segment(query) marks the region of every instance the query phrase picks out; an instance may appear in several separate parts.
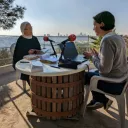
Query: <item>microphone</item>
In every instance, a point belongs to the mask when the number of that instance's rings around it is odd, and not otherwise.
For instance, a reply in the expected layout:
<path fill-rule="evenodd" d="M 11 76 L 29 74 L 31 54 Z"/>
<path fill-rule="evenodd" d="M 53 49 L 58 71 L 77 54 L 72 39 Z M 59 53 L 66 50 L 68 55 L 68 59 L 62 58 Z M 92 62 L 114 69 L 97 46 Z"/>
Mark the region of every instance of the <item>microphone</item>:
<path fill-rule="evenodd" d="M 44 36 L 43 39 L 45 41 L 56 42 L 50 39 L 49 38 L 48 36 Z"/>
<path fill-rule="evenodd" d="M 67 37 L 69 38 L 65 40 L 60 43 L 64 44 L 68 41 L 71 41 L 72 42 L 76 40 L 76 36 L 73 34 L 72 34 Z"/>
<path fill-rule="evenodd" d="M 54 53 L 50 55 L 55 55 L 57 58 L 57 55 L 53 45 L 52 42 L 56 42 L 48 38 L 48 36 L 44 36 L 43 39 L 45 41 L 50 41 L 50 43 L 54 52 Z"/>

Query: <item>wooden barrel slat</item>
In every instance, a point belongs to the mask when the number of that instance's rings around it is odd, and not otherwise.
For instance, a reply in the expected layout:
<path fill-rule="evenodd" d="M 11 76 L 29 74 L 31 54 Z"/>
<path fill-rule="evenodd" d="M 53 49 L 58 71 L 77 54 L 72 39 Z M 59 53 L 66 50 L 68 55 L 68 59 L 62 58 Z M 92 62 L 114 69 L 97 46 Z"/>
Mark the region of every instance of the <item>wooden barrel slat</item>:
<path fill-rule="evenodd" d="M 77 92 L 76 92 L 78 96 L 79 92 L 79 88 L 78 83 L 76 87 Z M 76 101 L 76 105 L 78 108 L 79 104 L 79 97 Z"/>
<path fill-rule="evenodd" d="M 66 86 L 63 90 L 63 96 L 64 98 L 68 98 L 68 88 Z M 64 102 L 63 105 L 63 111 L 67 111 L 68 109 L 68 102 Z M 64 76 L 63 77 L 63 83 L 66 83 L 64 84 L 68 83 L 68 75 Z"/>
<path fill-rule="evenodd" d="M 35 93 L 39 96 L 41 96 L 42 91 L 40 90 L 42 90 L 42 86 L 37 86 L 37 93 Z M 41 109 L 42 103 L 41 105 L 41 100 L 39 99 L 37 100 L 38 104 L 37 102 L 38 106 L 38 108 Z M 36 80 L 40 82 L 41 77 L 37 76 L 36 79 Z M 39 115 L 41 115 L 40 112 Z"/>
<path fill-rule="evenodd" d="M 69 98 L 73 96 L 73 87 L 70 87 L 69 90 Z M 68 109 L 69 111 L 72 110 L 73 106 L 73 101 L 69 101 L 69 108 Z M 69 78 L 69 82 L 73 82 L 73 75 L 70 75 Z M 70 118 L 72 115 L 69 115 Z"/>
<path fill-rule="evenodd" d="M 42 86 L 37 86 L 37 95 L 42 95 L 42 91 L 40 90 L 42 90 Z M 39 83 L 41 78 L 42 77 L 37 76 L 39 77 L 36 78 Z"/>
<path fill-rule="evenodd" d="M 46 92 L 46 87 L 42 86 L 42 97 L 45 98 L 47 97 Z M 46 111 L 46 109 L 47 105 L 45 101 L 42 101 L 42 110 L 45 111 Z M 41 77 L 41 82 L 46 82 L 46 77 Z M 43 115 L 42 115 L 43 117 L 45 116 Z"/>
<path fill-rule="evenodd" d="M 50 87 L 47 87 L 47 98 L 51 98 L 51 91 L 52 91 Z M 47 101 L 47 111 L 50 112 L 51 110 L 51 103 L 48 103 Z M 47 83 L 51 83 L 52 82 L 52 78 L 51 77 L 47 77 Z M 50 119 L 50 117 L 47 117 L 47 119 Z"/>
<path fill-rule="evenodd" d="M 58 89 L 58 93 L 57 98 L 60 99 L 62 98 L 62 88 L 60 86 Z M 61 103 L 57 103 L 57 112 L 61 112 L 62 108 L 61 105 L 62 107 Z M 62 76 L 58 76 L 58 82 L 59 84 L 63 82 Z M 59 116 L 58 119 L 60 119 Z"/>
<path fill-rule="evenodd" d="M 76 96 L 77 94 L 77 82 L 73 88 L 73 95 Z M 75 74 L 73 74 L 73 80 L 75 83 L 77 79 L 77 75 Z M 74 100 L 73 103 L 73 109 L 76 108 L 76 102 L 78 101 Z"/>
<path fill-rule="evenodd" d="M 35 82 L 31 81 L 31 91 L 35 93 L 36 93 L 36 86 Z M 31 78 L 31 80 L 32 80 L 32 79 Z"/>
<path fill-rule="evenodd" d="M 52 89 L 52 97 L 53 99 L 56 98 L 57 93 L 57 89 L 58 88 L 54 87 Z M 56 112 L 56 103 L 53 102 L 52 105 L 52 112 Z M 57 76 L 53 77 L 52 78 L 52 83 L 57 83 Z M 55 118 L 57 117 L 52 117 L 53 120 L 57 119 Z"/>

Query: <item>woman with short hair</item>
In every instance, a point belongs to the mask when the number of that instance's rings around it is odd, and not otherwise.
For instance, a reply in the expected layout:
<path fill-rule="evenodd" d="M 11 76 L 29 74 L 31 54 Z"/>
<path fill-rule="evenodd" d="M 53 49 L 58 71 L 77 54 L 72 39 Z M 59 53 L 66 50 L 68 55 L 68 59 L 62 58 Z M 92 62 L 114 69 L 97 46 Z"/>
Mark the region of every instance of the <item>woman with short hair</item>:
<path fill-rule="evenodd" d="M 13 67 L 15 70 L 15 65 L 19 60 L 23 59 L 24 56 L 30 54 L 40 53 L 41 47 L 39 42 L 37 38 L 38 37 L 33 36 L 32 29 L 32 27 L 30 23 L 28 22 L 23 22 L 20 27 L 22 34 L 17 40 L 13 56 Z M 24 84 L 25 85 L 26 81 L 27 81 L 30 86 L 29 75 L 23 74 L 21 74 L 21 80 L 23 80 L 23 86 Z M 24 87 L 24 91 L 25 90 L 25 86 Z"/>
<path fill-rule="evenodd" d="M 90 58 L 92 58 L 92 61 L 95 66 L 98 70 L 97 72 L 93 72 L 85 73 L 85 84 L 88 85 L 90 84 L 90 80 L 92 76 L 97 75 L 104 76 L 102 77 L 116 78 L 120 78 L 124 76 L 128 73 L 127 61 L 126 52 L 125 42 L 121 36 L 116 34 L 113 30 L 115 26 L 115 18 L 113 14 L 107 11 L 104 11 L 100 13 L 93 17 L 94 21 L 94 30 L 97 36 L 102 36 L 102 39 L 100 43 L 100 51 L 99 53 L 94 49 L 93 48 L 91 52 L 86 52 L 84 53 L 85 57 Z M 104 109 L 107 110 L 111 106 L 112 102 L 112 101 L 105 96 L 105 95 L 98 92 L 92 91 L 93 98 L 89 104 L 87 106 L 88 109 L 90 109 L 94 110 L 100 108 L 104 106 Z M 108 83 L 104 81 L 100 81 L 97 86 L 98 88 L 105 92 L 118 95 L 121 94 L 125 84 L 125 82 L 119 83 L 121 84 L 113 83 Z"/>

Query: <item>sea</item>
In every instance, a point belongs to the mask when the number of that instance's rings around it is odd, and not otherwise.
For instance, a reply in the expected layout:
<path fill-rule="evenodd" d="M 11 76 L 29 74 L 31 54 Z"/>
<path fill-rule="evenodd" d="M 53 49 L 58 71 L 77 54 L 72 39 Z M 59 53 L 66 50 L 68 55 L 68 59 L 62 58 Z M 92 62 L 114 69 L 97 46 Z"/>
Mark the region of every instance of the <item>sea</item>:
<path fill-rule="evenodd" d="M 6 47 L 10 47 L 14 42 L 15 44 L 19 36 L 6 36 L 0 35 L 0 48 Z M 52 45 L 56 45 L 69 38 L 66 36 L 49 36 L 49 39 L 53 40 L 54 41 L 56 42 Z M 77 36 L 76 41 L 75 39 L 75 43 L 83 43 L 81 44 L 89 42 L 91 40 L 87 37 L 89 36 Z M 37 36 L 38 39 L 40 43 L 42 48 L 50 45 L 50 43 L 48 42 L 44 42 L 43 40 L 43 36 Z"/>

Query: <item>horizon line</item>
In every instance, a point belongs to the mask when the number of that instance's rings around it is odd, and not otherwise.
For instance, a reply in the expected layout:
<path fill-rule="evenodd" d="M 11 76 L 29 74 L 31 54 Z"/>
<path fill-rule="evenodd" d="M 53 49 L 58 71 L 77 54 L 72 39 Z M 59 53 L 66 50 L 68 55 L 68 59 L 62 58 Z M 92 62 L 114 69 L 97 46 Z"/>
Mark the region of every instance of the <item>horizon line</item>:
<path fill-rule="evenodd" d="M 55 36 L 60 37 L 67 37 L 67 35 L 57 36 L 59 35 L 50 35 L 49 37 Z M 84 37 L 91 36 L 93 35 L 75 35 L 77 36 Z M 20 35 L 0 35 L 1 36 L 22 36 Z M 33 36 L 43 37 L 45 35 L 35 35 Z M 47 36 L 47 35 L 46 34 L 46 36 Z"/>

